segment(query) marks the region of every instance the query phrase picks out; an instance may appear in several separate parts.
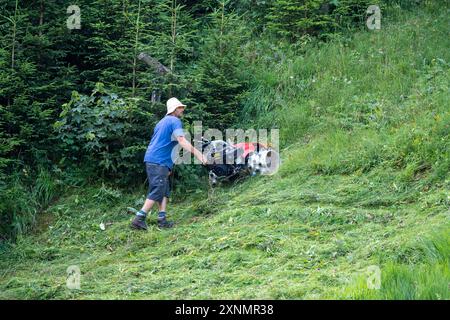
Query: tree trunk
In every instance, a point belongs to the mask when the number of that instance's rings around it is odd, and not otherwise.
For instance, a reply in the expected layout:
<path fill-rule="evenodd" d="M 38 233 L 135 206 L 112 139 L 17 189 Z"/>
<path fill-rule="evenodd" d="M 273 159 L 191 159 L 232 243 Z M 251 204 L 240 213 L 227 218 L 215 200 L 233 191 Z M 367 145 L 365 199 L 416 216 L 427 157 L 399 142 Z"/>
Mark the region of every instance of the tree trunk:
<path fill-rule="evenodd" d="M 141 5 L 141 1 L 139 0 L 137 17 L 136 22 L 136 29 L 135 42 L 133 58 L 133 68 L 132 87 L 132 94 L 133 98 L 135 96 L 136 86 L 136 78 L 137 58 L 137 50 L 139 38 L 139 33 L 140 15 Z"/>
<path fill-rule="evenodd" d="M 42 37 L 43 18 L 44 16 L 44 0 L 41 0 L 40 5 L 40 11 L 39 28 L 39 37 Z"/>
<path fill-rule="evenodd" d="M 221 16 L 221 24 L 220 35 L 219 44 L 221 56 L 223 54 L 222 37 L 223 39 L 224 28 L 225 10 L 225 2 L 221 2 L 222 9 Z"/>
<path fill-rule="evenodd" d="M 174 71 L 175 58 L 176 52 L 175 53 L 176 48 L 176 42 L 177 22 L 177 4 L 176 0 L 172 0 L 172 23 L 171 30 L 172 34 L 171 37 L 172 43 L 172 47 L 170 61 L 170 69 L 173 74 Z M 170 81 L 169 84 L 169 96 L 172 96 L 172 88 L 171 73 L 169 76 Z"/>
<path fill-rule="evenodd" d="M 13 24 L 13 30 L 12 43 L 11 62 L 11 69 L 14 69 L 15 61 L 15 48 L 16 38 L 17 20 L 18 2 L 18 0 L 16 0 L 15 7 L 14 17 Z"/>
<path fill-rule="evenodd" d="M 137 58 L 140 60 L 144 61 L 146 64 L 155 69 L 155 70 L 159 75 L 163 75 L 170 72 L 170 69 L 169 69 L 158 61 L 158 60 L 154 58 L 143 52 L 139 54 Z"/>
<path fill-rule="evenodd" d="M 173 0 L 172 3 L 172 31 L 172 48 L 171 53 L 170 68 L 173 72 L 174 68 L 174 64 L 176 40 L 177 17 L 177 15 L 176 0 Z"/>

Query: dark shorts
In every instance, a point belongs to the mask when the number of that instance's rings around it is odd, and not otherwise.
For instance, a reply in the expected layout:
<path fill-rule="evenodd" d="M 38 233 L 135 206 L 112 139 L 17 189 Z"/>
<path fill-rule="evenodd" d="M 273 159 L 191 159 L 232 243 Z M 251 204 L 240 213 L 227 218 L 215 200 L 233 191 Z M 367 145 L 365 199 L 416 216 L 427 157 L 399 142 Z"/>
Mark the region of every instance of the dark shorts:
<path fill-rule="evenodd" d="M 170 194 L 169 173 L 170 171 L 168 167 L 159 165 L 151 163 L 145 163 L 146 167 L 147 178 L 149 183 L 149 189 L 147 199 L 153 200 L 160 203 L 163 199 L 163 197 L 169 198 Z"/>

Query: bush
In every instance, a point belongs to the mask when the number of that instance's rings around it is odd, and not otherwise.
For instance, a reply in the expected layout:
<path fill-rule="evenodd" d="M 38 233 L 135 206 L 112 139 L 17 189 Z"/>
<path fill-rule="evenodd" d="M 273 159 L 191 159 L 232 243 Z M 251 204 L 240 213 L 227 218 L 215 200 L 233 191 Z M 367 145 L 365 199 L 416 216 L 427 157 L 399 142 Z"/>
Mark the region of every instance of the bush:
<path fill-rule="evenodd" d="M 104 88 L 104 84 L 98 83 L 90 96 L 81 95 L 74 91 L 71 100 L 63 106 L 63 110 L 60 115 L 60 120 L 55 123 L 54 127 L 57 131 L 64 151 L 62 162 L 71 165 L 80 162 L 85 166 L 98 171 L 100 176 L 125 183 L 131 182 L 137 177 L 142 176 L 143 168 L 142 161 L 149 138 L 149 128 L 156 122 L 152 114 L 149 110 L 151 106 L 145 104 L 138 106 L 142 101 L 134 99 L 122 99 L 115 94 Z"/>

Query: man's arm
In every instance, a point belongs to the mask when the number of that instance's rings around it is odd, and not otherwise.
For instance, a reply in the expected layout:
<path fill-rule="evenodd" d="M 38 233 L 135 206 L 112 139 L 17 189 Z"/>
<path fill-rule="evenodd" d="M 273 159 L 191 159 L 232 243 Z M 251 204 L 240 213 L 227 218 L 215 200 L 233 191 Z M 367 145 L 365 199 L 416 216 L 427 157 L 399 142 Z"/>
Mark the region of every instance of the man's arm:
<path fill-rule="evenodd" d="M 190 142 L 186 140 L 184 136 L 178 136 L 177 139 L 178 142 L 182 148 L 191 153 L 199 159 L 199 161 L 201 161 L 203 165 L 206 165 L 207 164 L 207 160 L 205 156 L 198 150 L 194 147 L 192 146 Z"/>

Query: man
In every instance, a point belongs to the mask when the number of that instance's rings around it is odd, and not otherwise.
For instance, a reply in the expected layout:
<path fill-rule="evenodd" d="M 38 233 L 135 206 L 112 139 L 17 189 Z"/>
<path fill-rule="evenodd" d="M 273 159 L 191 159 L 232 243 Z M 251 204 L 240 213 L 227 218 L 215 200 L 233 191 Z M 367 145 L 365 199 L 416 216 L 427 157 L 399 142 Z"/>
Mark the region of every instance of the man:
<path fill-rule="evenodd" d="M 156 126 L 152 137 L 144 158 L 149 186 L 149 191 L 145 203 L 132 222 L 131 227 L 135 229 L 147 230 L 146 216 L 156 202 L 159 208 L 158 223 L 159 228 L 171 228 L 174 223 L 166 220 L 166 210 L 168 199 L 170 195 L 169 176 L 173 167 L 172 150 L 179 143 L 182 148 L 189 152 L 193 153 L 203 164 L 207 163 L 206 157 L 203 156 L 201 152 L 192 146 L 185 138 L 182 127 L 181 118 L 186 106 L 180 102 L 177 98 L 172 98 L 167 101 L 167 114 Z"/>

